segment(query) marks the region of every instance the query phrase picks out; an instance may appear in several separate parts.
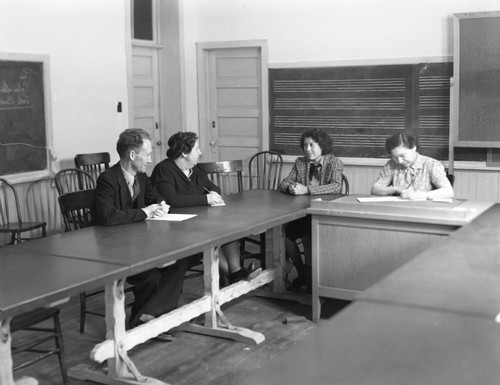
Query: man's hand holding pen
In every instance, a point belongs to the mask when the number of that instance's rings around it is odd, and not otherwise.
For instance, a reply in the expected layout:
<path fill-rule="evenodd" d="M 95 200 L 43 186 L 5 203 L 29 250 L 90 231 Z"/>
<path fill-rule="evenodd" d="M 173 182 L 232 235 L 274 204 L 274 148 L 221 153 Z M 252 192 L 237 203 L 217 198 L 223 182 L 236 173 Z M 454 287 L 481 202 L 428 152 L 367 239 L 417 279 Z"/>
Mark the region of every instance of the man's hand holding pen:
<path fill-rule="evenodd" d="M 417 200 L 424 200 L 428 199 L 428 192 L 414 190 L 412 187 L 410 187 L 400 192 L 402 193 L 400 195 L 402 199 Z"/>

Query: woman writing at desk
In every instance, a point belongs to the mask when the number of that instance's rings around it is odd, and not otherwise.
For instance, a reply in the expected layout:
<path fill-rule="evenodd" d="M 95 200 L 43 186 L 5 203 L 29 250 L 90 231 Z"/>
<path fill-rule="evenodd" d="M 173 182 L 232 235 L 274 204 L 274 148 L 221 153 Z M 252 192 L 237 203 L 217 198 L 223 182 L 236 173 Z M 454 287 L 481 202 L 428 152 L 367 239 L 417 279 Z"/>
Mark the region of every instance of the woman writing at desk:
<path fill-rule="evenodd" d="M 416 139 L 412 136 L 403 131 L 392 136 L 386 140 L 386 150 L 391 154 L 392 158 L 387 162 L 371 190 L 371 194 L 378 195 L 398 195 L 403 198 L 412 200 L 441 199 L 453 198 L 454 194 L 453 189 L 447 177 L 443 165 L 438 161 L 429 157 L 421 155 L 417 152 L 417 146 Z"/>
<path fill-rule="evenodd" d="M 178 132 L 170 137 L 168 143 L 167 158 L 156 165 L 151 175 L 151 179 L 157 190 L 171 207 L 182 207 L 224 204 L 220 188 L 210 181 L 206 174 L 197 164 L 202 154 L 199 147 L 198 136 L 192 132 Z M 250 272 L 241 266 L 239 242 L 235 241 L 221 246 L 219 253 L 219 267 L 222 273 L 228 276 L 230 284 L 245 279 L 249 279 L 257 275 L 259 271 Z"/>

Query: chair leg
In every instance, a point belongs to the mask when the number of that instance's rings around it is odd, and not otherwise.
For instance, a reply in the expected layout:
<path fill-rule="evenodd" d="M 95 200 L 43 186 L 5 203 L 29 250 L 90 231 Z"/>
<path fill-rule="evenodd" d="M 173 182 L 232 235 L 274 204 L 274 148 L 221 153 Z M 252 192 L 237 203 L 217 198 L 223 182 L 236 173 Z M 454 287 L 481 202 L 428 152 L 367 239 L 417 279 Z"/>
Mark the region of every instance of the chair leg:
<path fill-rule="evenodd" d="M 85 292 L 81 293 L 80 294 L 80 333 L 84 333 L 85 324 L 86 308 L 86 296 Z"/>
<path fill-rule="evenodd" d="M 260 234 L 260 264 L 262 269 L 264 270 L 266 267 L 266 232 L 264 232 Z"/>
<path fill-rule="evenodd" d="M 57 314 L 55 314 L 54 317 L 55 341 L 56 346 L 58 350 L 58 356 L 60 367 L 61 372 L 63 380 L 63 384 L 66 385 L 68 384 L 67 366 L 66 365 L 64 348 L 64 344 L 62 332 L 60 325 L 59 318 Z"/>

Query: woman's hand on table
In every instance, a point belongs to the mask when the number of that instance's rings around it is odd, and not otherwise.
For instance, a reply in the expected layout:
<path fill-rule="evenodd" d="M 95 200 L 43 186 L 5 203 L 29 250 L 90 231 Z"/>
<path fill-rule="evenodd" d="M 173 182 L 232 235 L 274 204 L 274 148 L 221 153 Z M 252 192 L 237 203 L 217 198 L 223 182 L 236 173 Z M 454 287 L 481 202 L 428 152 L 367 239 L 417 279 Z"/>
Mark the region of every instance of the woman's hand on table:
<path fill-rule="evenodd" d="M 210 191 L 207 195 L 207 201 L 209 205 L 219 205 L 224 204 L 224 201 L 222 197 L 218 193 L 214 191 Z"/>
<path fill-rule="evenodd" d="M 307 186 L 303 185 L 304 184 L 297 183 L 297 184 L 289 186 L 289 193 L 292 195 L 304 195 L 309 194 L 309 190 Z"/>

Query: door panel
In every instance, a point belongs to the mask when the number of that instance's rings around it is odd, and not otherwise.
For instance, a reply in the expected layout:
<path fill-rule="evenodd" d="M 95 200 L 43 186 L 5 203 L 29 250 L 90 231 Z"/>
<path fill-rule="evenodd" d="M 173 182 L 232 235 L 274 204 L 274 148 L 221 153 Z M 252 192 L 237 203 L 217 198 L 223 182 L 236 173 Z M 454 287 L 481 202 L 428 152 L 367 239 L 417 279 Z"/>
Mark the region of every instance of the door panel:
<path fill-rule="evenodd" d="M 213 161 L 243 159 L 246 163 L 249 157 L 261 149 L 262 125 L 261 53 L 259 48 L 247 48 L 213 49 L 208 52 L 207 61 L 208 69 L 207 90 L 209 111 L 208 112 L 208 122 L 203 126 L 208 127 L 208 136 L 205 142 L 212 144 L 204 148 L 204 157 L 206 161 Z"/>
<path fill-rule="evenodd" d="M 157 49 L 153 47 L 142 47 L 134 46 L 132 52 L 133 96 L 133 108 L 134 112 L 133 127 L 145 129 L 150 134 L 152 141 L 152 162 L 146 173 L 150 174 L 155 164 L 162 160 L 162 152 L 161 136 L 159 130 L 160 113 L 159 108 L 159 82 Z"/>

